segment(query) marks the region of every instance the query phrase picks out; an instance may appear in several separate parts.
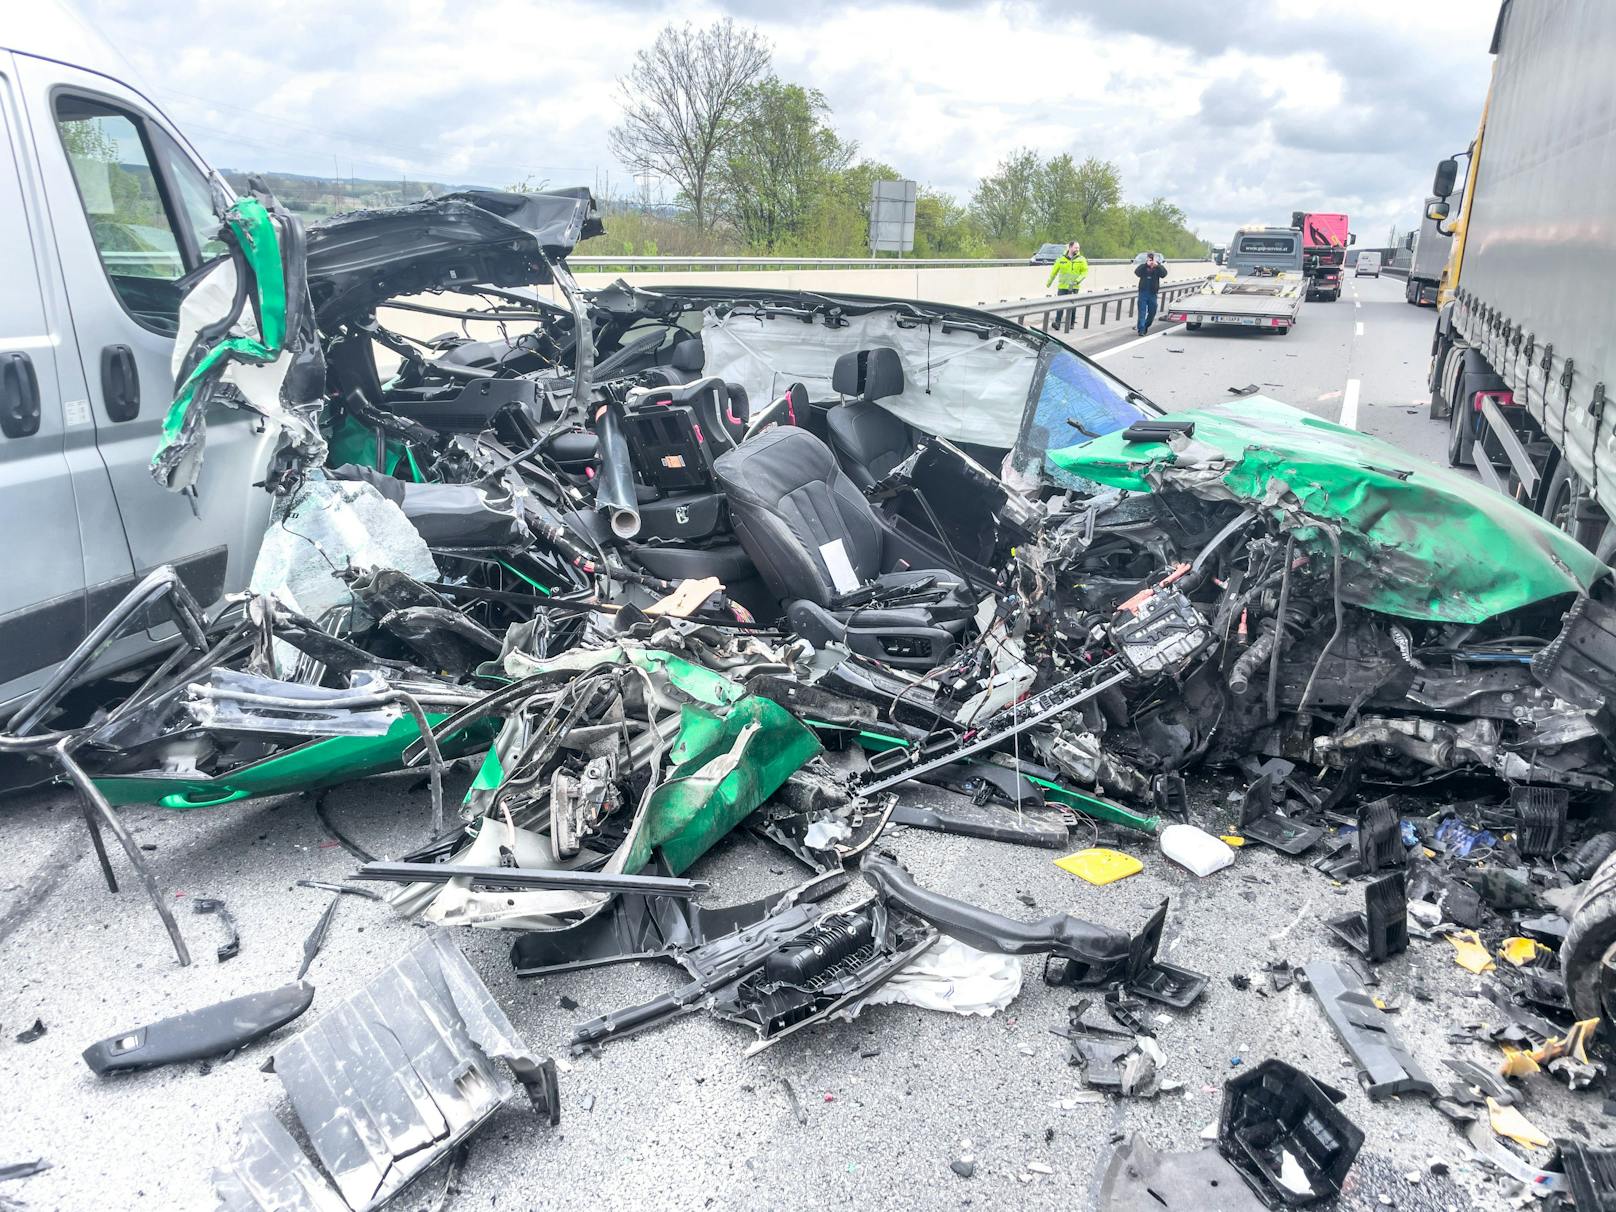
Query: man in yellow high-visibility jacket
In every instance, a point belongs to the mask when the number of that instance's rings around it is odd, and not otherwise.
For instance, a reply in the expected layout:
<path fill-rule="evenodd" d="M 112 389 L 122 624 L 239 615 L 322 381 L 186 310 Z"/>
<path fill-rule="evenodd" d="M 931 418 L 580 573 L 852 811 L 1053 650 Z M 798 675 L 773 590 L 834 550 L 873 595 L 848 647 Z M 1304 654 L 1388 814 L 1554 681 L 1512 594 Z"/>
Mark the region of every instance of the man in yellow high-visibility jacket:
<path fill-rule="evenodd" d="M 1065 253 L 1054 261 L 1046 286 L 1056 283 L 1058 295 L 1077 294 L 1088 272 L 1088 263 L 1082 252 L 1078 242 L 1073 241 L 1067 245 Z M 1075 324 L 1075 307 L 1064 312 L 1067 331 L 1071 331 Z M 1055 332 L 1060 330 L 1061 313 L 1057 313 L 1054 328 Z"/>

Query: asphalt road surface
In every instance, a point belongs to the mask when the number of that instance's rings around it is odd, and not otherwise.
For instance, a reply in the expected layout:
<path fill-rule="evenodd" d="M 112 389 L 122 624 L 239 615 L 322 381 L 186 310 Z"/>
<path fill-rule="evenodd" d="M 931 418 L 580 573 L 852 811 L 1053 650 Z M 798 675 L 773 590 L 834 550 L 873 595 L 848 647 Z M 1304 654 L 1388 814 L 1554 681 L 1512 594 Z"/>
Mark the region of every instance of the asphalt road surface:
<path fill-rule="evenodd" d="M 1166 957 L 1212 977 L 1200 1004 L 1162 1018 L 1157 1034 L 1177 1089 L 1150 1100 L 1088 1100 L 1059 1028 L 1075 995 L 1042 985 L 1038 959 L 1025 960 L 1025 989 L 1009 1009 L 984 1019 L 884 1006 L 743 1059 L 750 1032 L 695 1014 L 569 1062 L 561 1077 L 562 1123 L 553 1130 L 512 1104 L 475 1138 L 454 1209 L 596 1208 L 1019 1207 L 1068 1211 L 1091 1206 L 1117 1134 L 1140 1132 L 1159 1150 L 1194 1150 L 1217 1117 L 1225 1078 L 1275 1055 L 1346 1091 L 1345 1110 L 1367 1135 L 1343 1208 L 1426 1210 L 1506 1207 L 1505 1186 L 1478 1164 L 1445 1119 L 1417 1098 L 1369 1104 L 1318 1006 L 1301 989 L 1270 990 L 1264 966 L 1346 956 L 1322 922 L 1361 907 L 1361 886 L 1338 888 L 1301 862 L 1248 846 L 1230 869 L 1201 881 L 1165 862 L 1149 838 L 1103 835 L 1144 862 L 1141 875 L 1096 888 L 1052 866 L 1053 852 L 896 829 L 883 842 L 926 884 L 1004 913 L 1029 916 L 1059 911 L 1135 929 L 1164 896 L 1172 899 Z M 296 795 L 204 811 L 126 810 L 125 817 L 175 906 L 197 962 L 178 969 L 157 920 L 122 864 L 123 892 L 104 888 L 75 807 L 57 792 L 10 795 L 0 807 L 0 1164 L 44 1157 L 53 1169 L 0 1186 L 0 1196 L 36 1209 L 186 1209 L 211 1207 L 210 1170 L 226 1158 L 241 1115 L 267 1106 L 291 1122 L 277 1078 L 261 1071 L 272 1042 L 219 1062 L 98 1080 L 78 1058 L 88 1043 L 161 1017 L 290 981 L 327 895 L 295 886 L 299 878 L 341 880 L 357 864 L 323 829 L 308 798 Z M 1342 302 L 1308 304 L 1290 337 L 1159 330 L 1138 345 L 1128 333 L 1099 342 L 1106 364 L 1170 408 L 1214 401 L 1245 385 L 1338 420 L 1356 383 L 1356 424 L 1429 454 L 1440 454 L 1441 426 L 1423 419 L 1423 381 L 1431 313 L 1402 303 L 1400 281 L 1351 280 Z M 534 1048 L 564 1058 L 572 1024 L 671 988 L 674 970 L 634 964 L 530 982 L 512 977 L 505 935 L 463 930 L 456 939 Z M 1447 942 L 1420 942 L 1380 968 L 1380 994 L 1403 1004 L 1396 1021 L 1414 1056 L 1435 1075 L 1453 1054 L 1492 1064 L 1488 1050 L 1446 1042 L 1450 1028 L 1490 1017 Z M 345 897 L 310 978 L 319 989 L 309 1022 L 420 937 L 382 905 Z M 378 855 L 400 855 L 428 828 L 428 795 L 413 774 L 339 788 L 328 797 L 331 819 Z M 697 865 L 715 904 L 748 899 L 804 878 L 796 864 L 759 842 L 733 837 Z M 1549 1133 L 1587 1135 L 1600 1116 L 1598 1096 L 1571 1096 L 1545 1075 L 1533 1079 L 1529 1115 Z M 240 957 L 217 963 L 218 921 L 188 912 L 196 896 L 223 896 L 241 925 Z M 1236 818 L 1232 781 L 1205 778 L 1192 789 L 1199 812 L 1226 831 Z M 432 1208 L 443 1180 L 436 1169 L 393 1206 Z M 38 1019 L 47 1032 L 31 1044 L 12 1041 Z M 975 1175 L 961 1178 L 949 1163 L 972 1158 Z"/>

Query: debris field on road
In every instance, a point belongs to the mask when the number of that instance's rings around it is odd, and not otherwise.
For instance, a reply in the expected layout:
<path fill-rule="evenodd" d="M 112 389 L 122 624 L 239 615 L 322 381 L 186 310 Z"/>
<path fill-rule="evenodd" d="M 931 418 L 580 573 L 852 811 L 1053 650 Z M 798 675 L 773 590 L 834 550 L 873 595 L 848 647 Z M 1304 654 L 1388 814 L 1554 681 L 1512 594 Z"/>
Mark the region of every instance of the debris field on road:
<path fill-rule="evenodd" d="M 210 419 L 244 409 L 278 439 L 259 491 L 277 497 L 248 591 L 206 611 L 172 567 L 152 570 L 0 728 L 10 785 L 56 779 L 76 795 L 88 844 L 110 888 L 127 862 L 183 966 L 206 938 L 218 964 L 239 964 L 256 922 L 227 886 L 177 904 L 119 810 L 154 803 L 177 813 L 302 792 L 354 862 L 345 880 L 311 863 L 298 880 L 330 900 L 279 984 L 164 1014 L 75 1046 L 98 1079 L 237 1055 L 270 1064 L 285 1097 L 240 1107 L 240 1132 L 212 1175 L 221 1208 L 366 1209 L 461 1189 L 501 1107 L 521 1102 L 547 1132 L 595 1105 L 568 1105 L 571 1066 L 611 1066 L 624 1038 L 654 1031 L 674 1051 L 691 1015 L 719 1020 L 741 1056 L 788 1053 L 856 1019 L 872 1058 L 911 1046 L 882 1005 L 988 1021 L 1057 996 L 1065 1011 L 1021 1029 L 1057 1037 L 1086 1101 L 1188 1099 L 1174 1028 L 1226 1000 L 1317 1008 L 1335 1064 L 1230 1053 L 1204 1140 L 1120 1136 L 1092 1178 L 1104 1209 L 1322 1207 L 1383 1182 L 1375 1135 L 1348 1112 L 1356 1096 L 1420 1106 L 1443 1158 L 1475 1158 L 1503 1188 L 1604 1208 L 1616 1155 L 1537 1112 L 1549 1093 L 1604 1115 L 1608 1008 L 1616 1007 L 1615 628 L 1607 569 L 1573 539 L 1499 493 L 1256 392 L 1173 416 L 1052 337 L 974 309 L 763 288 L 577 289 L 566 253 L 602 228 L 587 190 L 528 195 L 474 192 L 302 226 L 262 191 L 223 211 L 224 256 L 196 277 L 182 312 L 175 394 L 151 474 L 195 506 Z M 1270 921 L 1262 963 L 1189 964 L 1177 946 L 1205 886 L 1248 878 L 1256 900 L 1278 866 L 1307 867 L 1319 895 Z M 660 966 L 672 978 L 641 1001 L 573 1005 L 563 1056 L 541 1056 L 495 990 L 564 978 L 574 992 L 617 963 Z M 1071 901 L 971 896 L 895 843 L 933 833 L 1067 882 Z M 413 946 L 378 955 L 347 997 L 321 996 L 321 955 L 379 907 L 424 929 Z M 333 800 L 418 774 L 421 820 L 400 854 L 374 854 Z M 1411 1046 L 1401 1023 L 1439 1010 L 1457 980 L 1473 982 L 1486 1014 L 1452 1019 L 1445 1053 Z M 105 680 L 94 661 L 125 632 L 175 625 L 148 665 Z M 1180 895 L 1115 909 L 1145 868 L 1170 871 Z M 425 342 L 385 326 L 403 311 L 465 327 Z M 494 977 L 464 928 L 503 932 L 510 968 Z M 0 1181 L 69 1164 L 62 1157 L 1 1158 Z M 951 1175 L 979 1182 L 975 1149 L 944 1142 Z M 819 1094 L 785 1079 L 781 1094 L 799 1128 Z M 1456 970 L 1439 991 L 1405 965 L 1413 953 Z M 43 1019 L 6 1030 L 19 1047 L 72 1027 Z M 744 845 L 751 879 L 731 884 L 713 860 Z M 1432 1189 L 1451 1181 L 1444 1161 L 1399 1181 Z"/>

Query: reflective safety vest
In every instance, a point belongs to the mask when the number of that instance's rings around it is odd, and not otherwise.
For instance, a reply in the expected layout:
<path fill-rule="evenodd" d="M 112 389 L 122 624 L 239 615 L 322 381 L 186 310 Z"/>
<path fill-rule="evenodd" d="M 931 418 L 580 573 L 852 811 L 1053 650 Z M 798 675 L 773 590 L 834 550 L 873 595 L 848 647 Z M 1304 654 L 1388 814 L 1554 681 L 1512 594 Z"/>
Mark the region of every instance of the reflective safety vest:
<path fill-rule="evenodd" d="M 1088 273 L 1088 262 L 1080 252 L 1076 257 L 1069 257 L 1063 253 L 1054 263 L 1047 283 L 1058 283 L 1058 289 L 1069 290 L 1078 288 Z"/>

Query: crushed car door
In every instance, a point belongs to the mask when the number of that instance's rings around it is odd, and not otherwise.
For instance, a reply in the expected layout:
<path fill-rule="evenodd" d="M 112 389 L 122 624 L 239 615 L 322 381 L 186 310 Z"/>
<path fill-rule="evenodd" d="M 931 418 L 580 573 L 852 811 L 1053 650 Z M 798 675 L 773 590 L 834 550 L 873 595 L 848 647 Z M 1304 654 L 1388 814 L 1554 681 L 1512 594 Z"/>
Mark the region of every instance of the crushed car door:
<path fill-rule="evenodd" d="M 271 498 L 261 487 L 277 437 L 255 416 L 228 410 L 210 421 L 204 465 L 193 497 L 167 492 L 148 470 L 173 393 L 172 362 L 184 276 L 221 251 L 208 174 L 140 95 L 110 79 L 41 60 L 25 59 L 21 71 L 30 126 L 37 148 L 103 459 L 111 478 L 137 575 L 163 563 L 174 564 L 198 601 L 206 605 L 245 585 L 269 516 Z"/>
<path fill-rule="evenodd" d="M 0 509 L 9 566 L 17 574 L 0 578 L 0 705 L 32 688 L 33 675 L 67 654 L 83 635 L 85 574 L 76 505 L 66 456 L 62 388 L 58 380 L 59 330 L 47 317 L 43 290 L 16 147 L 18 125 L 10 57 L 0 52 L 0 264 L 6 267 L 4 289 L 0 289 Z"/>

